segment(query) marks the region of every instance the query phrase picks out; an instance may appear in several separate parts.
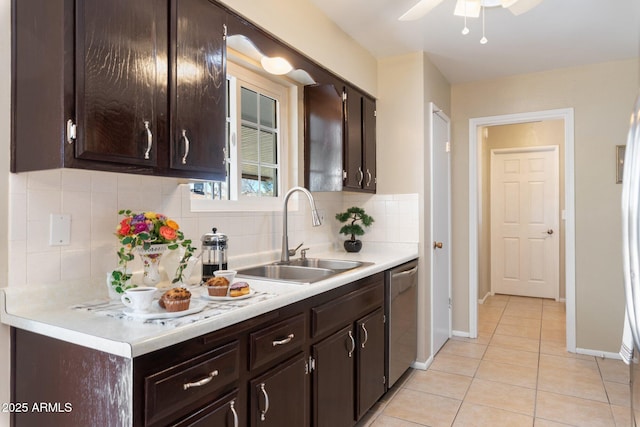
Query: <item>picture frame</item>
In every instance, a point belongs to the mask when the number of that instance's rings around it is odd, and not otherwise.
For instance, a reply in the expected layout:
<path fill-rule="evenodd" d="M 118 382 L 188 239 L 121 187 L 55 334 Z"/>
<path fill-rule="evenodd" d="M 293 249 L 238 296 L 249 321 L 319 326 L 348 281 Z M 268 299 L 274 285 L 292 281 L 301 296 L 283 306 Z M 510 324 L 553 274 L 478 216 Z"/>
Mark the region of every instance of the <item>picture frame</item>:
<path fill-rule="evenodd" d="M 622 183 L 623 175 L 624 162 L 625 152 L 626 145 L 616 145 L 616 183 L 618 184 Z"/>

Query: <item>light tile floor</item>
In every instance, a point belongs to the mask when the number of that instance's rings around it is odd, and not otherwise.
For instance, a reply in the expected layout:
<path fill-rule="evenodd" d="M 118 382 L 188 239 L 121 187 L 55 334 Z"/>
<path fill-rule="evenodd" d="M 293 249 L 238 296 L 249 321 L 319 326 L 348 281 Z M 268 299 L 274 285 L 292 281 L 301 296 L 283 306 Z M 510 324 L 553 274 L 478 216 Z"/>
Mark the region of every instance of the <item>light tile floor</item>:
<path fill-rule="evenodd" d="M 474 426 L 509 427 L 530 426 L 543 427 L 566 426 L 630 426 L 628 368 L 622 361 L 568 353 L 565 346 L 565 304 L 543 299 L 497 295 L 488 298 L 479 308 L 478 339 L 453 338 L 444 345 L 427 371 L 410 370 L 357 426 L 362 427 Z"/>

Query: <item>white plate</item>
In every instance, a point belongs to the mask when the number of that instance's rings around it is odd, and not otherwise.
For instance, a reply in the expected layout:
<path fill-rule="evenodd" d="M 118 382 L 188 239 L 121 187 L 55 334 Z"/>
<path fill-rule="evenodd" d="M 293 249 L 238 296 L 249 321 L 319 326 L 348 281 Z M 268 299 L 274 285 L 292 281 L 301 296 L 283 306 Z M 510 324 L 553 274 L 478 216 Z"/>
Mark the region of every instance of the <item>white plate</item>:
<path fill-rule="evenodd" d="M 157 319 L 174 318 L 196 313 L 202 311 L 206 306 L 206 302 L 197 300 L 192 298 L 188 309 L 183 311 L 171 312 L 166 311 L 164 308 L 160 307 L 157 300 L 152 303 L 150 311 L 146 312 L 135 312 L 129 308 L 125 308 L 123 311 L 126 315 L 134 318 L 145 319 Z"/>
<path fill-rule="evenodd" d="M 226 296 L 211 296 L 207 294 L 202 295 L 203 300 L 204 299 L 216 301 L 233 301 L 240 300 L 252 297 L 256 292 L 255 290 L 251 289 L 250 288 L 250 292 L 251 293 L 236 297 Z"/>

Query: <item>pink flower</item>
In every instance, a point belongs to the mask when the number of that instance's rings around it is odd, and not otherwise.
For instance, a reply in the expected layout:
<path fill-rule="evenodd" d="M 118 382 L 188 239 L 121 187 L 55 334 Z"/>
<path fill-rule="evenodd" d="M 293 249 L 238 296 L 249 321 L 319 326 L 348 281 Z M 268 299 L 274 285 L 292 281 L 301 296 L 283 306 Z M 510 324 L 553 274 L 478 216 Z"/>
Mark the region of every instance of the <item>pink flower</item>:
<path fill-rule="evenodd" d="M 160 236 L 167 240 L 175 240 L 177 236 L 176 232 L 173 228 L 166 226 L 161 226 L 159 230 L 159 232 Z"/>

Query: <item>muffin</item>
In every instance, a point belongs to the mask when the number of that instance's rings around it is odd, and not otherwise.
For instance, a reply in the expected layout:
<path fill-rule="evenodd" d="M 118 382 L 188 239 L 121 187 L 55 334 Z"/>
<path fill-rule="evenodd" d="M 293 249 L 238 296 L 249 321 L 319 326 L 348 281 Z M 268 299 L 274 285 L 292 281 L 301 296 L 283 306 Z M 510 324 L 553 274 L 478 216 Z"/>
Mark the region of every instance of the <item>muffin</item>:
<path fill-rule="evenodd" d="M 231 298 L 232 297 L 236 297 L 249 294 L 250 292 L 250 287 L 248 283 L 244 282 L 237 282 L 230 286 L 230 290 L 229 290 Z"/>
<path fill-rule="evenodd" d="M 222 297 L 226 296 L 229 288 L 229 281 L 224 277 L 214 277 L 207 280 L 205 284 L 207 286 L 208 292 L 210 296 L 218 297 Z"/>
<path fill-rule="evenodd" d="M 173 288 L 166 291 L 162 296 L 159 301 L 159 305 L 164 308 L 165 308 L 167 312 L 174 312 L 183 311 L 188 309 L 190 305 L 191 296 L 191 292 L 185 288 Z"/>

